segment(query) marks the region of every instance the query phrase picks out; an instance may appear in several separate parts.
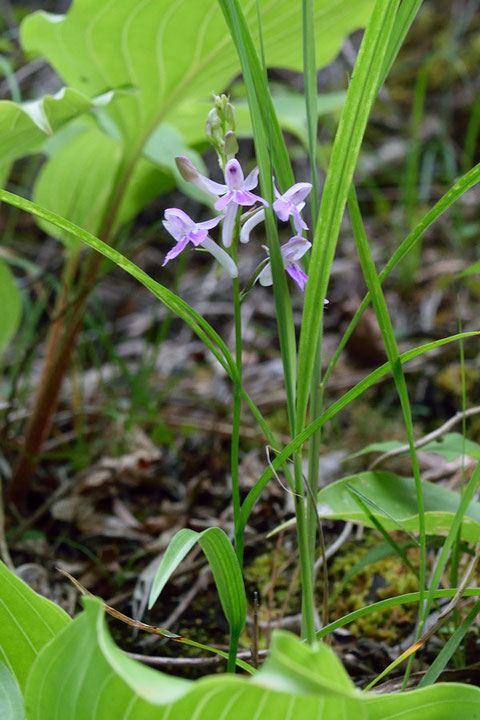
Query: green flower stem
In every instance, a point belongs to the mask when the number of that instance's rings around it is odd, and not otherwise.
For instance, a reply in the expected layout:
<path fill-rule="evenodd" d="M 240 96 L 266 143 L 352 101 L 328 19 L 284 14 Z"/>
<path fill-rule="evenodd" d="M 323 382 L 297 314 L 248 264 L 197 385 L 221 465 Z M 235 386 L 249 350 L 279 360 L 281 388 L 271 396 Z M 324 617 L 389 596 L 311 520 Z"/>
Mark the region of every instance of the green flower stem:
<path fill-rule="evenodd" d="M 239 463 L 239 448 L 242 401 L 242 335 L 241 312 L 241 296 L 238 276 L 232 279 L 233 287 L 235 342 L 235 358 L 236 374 L 233 384 L 233 413 L 231 447 L 231 467 L 232 501 L 234 524 L 235 548 L 239 565 L 243 567 L 244 532 L 238 532 L 240 512 Z M 237 254 L 240 224 L 239 219 L 239 212 L 237 218 L 231 250 L 232 259 L 237 265 Z"/>

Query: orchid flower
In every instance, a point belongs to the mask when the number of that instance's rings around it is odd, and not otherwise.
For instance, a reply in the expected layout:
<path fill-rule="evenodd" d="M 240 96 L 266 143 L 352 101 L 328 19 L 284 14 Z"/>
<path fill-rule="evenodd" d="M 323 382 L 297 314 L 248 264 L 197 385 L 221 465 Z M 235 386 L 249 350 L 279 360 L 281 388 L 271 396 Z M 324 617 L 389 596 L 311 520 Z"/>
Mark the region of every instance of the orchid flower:
<path fill-rule="evenodd" d="M 177 166 L 183 178 L 205 191 L 211 196 L 220 196 L 213 206 L 218 211 L 226 210 L 222 233 L 222 241 L 225 247 L 229 247 L 232 242 L 233 232 L 238 206 L 253 206 L 257 201 L 268 207 L 267 201 L 250 191 L 258 185 L 258 168 L 256 168 L 245 178 L 240 164 L 236 159 L 232 159 L 227 162 L 225 169 L 225 185 L 215 182 L 200 174 L 189 160 L 183 156 L 178 156 L 176 160 Z"/>
<path fill-rule="evenodd" d="M 287 221 L 290 215 L 293 217 L 294 226 L 297 233 L 299 234 L 308 227 L 301 217 L 300 212 L 305 206 L 305 199 L 312 189 L 312 185 L 306 182 L 294 184 L 282 194 L 274 187 L 276 199 L 273 205 L 273 209 L 281 221 Z M 257 225 L 264 220 L 265 214 L 264 209 L 262 208 L 249 217 L 243 225 L 240 234 L 240 241 L 244 243 L 248 242 L 251 230 Z"/>
<path fill-rule="evenodd" d="M 208 230 L 216 226 L 223 219 L 224 215 L 220 215 L 204 222 L 196 223 L 183 211 L 177 208 L 170 208 L 165 210 L 163 224 L 168 233 L 176 240 L 176 244 L 167 254 L 162 266 L 180 254 L 190 242 L 196 247 L 200 245 L 214 256 L 218 262 L 222 265 L 232 278 L 237 277 L 238 273 L 237 267 L 230 256 L 218 245 L 213 240 L 208 234 Z"/>
<path fill-rule="evenodd" d="M 294 236 L 286 243 L 280 247 L 283 263 L 286 271 L 295 281 L 299 286 L 301 290 L 304 290 L 308 278 L 306 274 L 296 262 L 311 248 L 311 242 L 300 236 Z M 258 276 L 260 284 L 264 286 L 269 286 L 273 284 L 271 265 L 269 260 Z M 268 248 L 263 246 L 268 255 L 269 253 Z"/>

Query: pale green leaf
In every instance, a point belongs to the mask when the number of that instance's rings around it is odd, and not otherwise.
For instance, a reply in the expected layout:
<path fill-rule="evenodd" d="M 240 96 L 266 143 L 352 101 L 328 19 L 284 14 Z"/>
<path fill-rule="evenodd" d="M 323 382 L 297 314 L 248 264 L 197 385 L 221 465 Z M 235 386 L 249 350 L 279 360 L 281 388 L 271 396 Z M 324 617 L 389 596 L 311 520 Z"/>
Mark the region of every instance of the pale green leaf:
<path fill-rule="evenodd" d="M 348 488 L 358 491 L 366 500 L 370 500 L 369 509 L 387 530 L 405 529 L 411 532 L 418 532 L 418 512 L 414 479 L 401 477 L 393 473 L 380 471 L 370 471 L 345 478 L 329 485 L 320 491 L 317 497 L 319 516 L 347 520 L 372 527 L 371 522 L 355 501 Z M 422 487 L 425 506 L 425 522 L 427 534 L 442 534 L 447 533 L 460 501 L 458 493 L 430 482 L 423 482 Z M 462 522 L 461 535 L 463 540 L 475 544 L 480 536 L 480 503 L 472 501 Z"/>
<path fill-rule="evenodd" d="M 0 562 L 0 659 L 15 677 L 19 685 L 23 689 L 31 666 L 42 648 L 47 644 L 69 623 L 70 619 L 62 609 L 45 598 L 37 594 Z"/>
<path fill-rule="evenodd" d="M 18 328 L 21 316 L 21 297 L 13 276 L 9 267 L 5 262 L 0 261 L 0 352 L 9 342 Z"/>
<path fill-rule="evenodd" d="M 360 450 L 356 452 L 349 455 L 347 459 L 352 459 L 366 454 L 373 453 L 385 453 L 403 446 L 405 444 L 396 440 L 389 441 L 372 443 L 371 443 Z"/>
<path fill-rule="evenodd" d="M 34 200 L 44 207 L 65 217 L 95 234 L 99 232 L 104 216 L 105 208 L 111 192 L 122 157 L 122 148 L 119 142 L 103 134 L 94 124 L 82 132 L 73 134 L 43 165 L 34 187 Z M 165 171 L 147 159 L 140 158 L 133 171 L 116 218 L 116 226 L 133 218 L 141 208 L 160 193 L 174 186 L 173 174 L 169 170 Z M 45 231 L 68 245 L 79 243 L 71 235 L 42 220 L 38 223 Z"/>
<path fill-rule="evenodd" d="M 480 689 L 465 684 L 453 683 L 448 683 L 396 694 L 366 695 L 365 703 L 368 713 L 368 720 L 446 720 L 450 718 L 457 720 L 478 720 L 480 716 Z"/>
<path fill-rule="evenodd" d="M 480 458 L 480 445 L 472 441 L 465 438 L 459 433 L 449 433 L 424 445 L 418 446 L 418 451 L 438 454 L 445 458 L 449 462 L 454 460 L 463 455 L 467 455 L 473 458 Z M 404 443 L 397 441 L 385 441 L 387 442 L 372 443 L 366 446 L 361 450 L 356 453 L 350 455 L 349 459 L 373 452 L 385 453 L 398 448 L 404 447 Z M 402 454 L 407 454 L 407 450 Z"/>
<path fill-rule="evenodd" d="M 306 132 L 305 103 L 304 96 L 285 87 L 281 87 L 276 90 L 272 97 L 273 104 L 281 127 L 296 135 L 301 141 L 305 143 Z M 181 134 L 185 142 L 191 145 L 197 145 L 205 142 L 204 120 L 212 106 L 211 100 L 203 99 L 199 100 L 193 99 L 182 104 L 181 111 L 174 113 L 170 120 Z M 238 137 L 252 137 L 252 131 L 249 108 L 245 100 L 233 97 L 232 102 L 234 102 L 236 122 L 235 132 Z M 346 92 L 333 92 L 319 96 L 317 105 L 319 117 L 338 111 L 342 106 L 346 97 Z"/>
<path fill-rule="evenodd" d="M 244 585 L 239 564 L 233 548 L 224 531 L 217 527 L 213 527 L 199 533 L 189 529 L 182 529 L 172 539 L 163 557 L 160 565 L 155 575 L 150 594 L 149 607 L 153 606 L 172 573 L 196 543 L 199 543 L 206 555 L 212 570 L 222 606 L 233 636 L 238 636 L 245 624 L 246 616 L 246 601 Z"/>
<path fill-rule="evenodd" d="M 22 25 L 22 44 L 28 52 L 43 55 L 66 82 L 93 96 L 112 88 L 127 86 L 138 88 L 138 92 L 109 108 L 107 112 L 125 138 L 147 137 L 155 126 L 169 118 L 182 102 L 191 97 L 201 98 L 222 90 L 239 70 L 238 60 L 216 0 L 184 0 L 174 3 L 169 0 L 145 0 L 140 4 L 132 0 L 113 2 L 94 0 L 76 0 L 65 17 L 43 12 L 31 14 Z M 267 0 L 260 0 L 263 39 L 267 65 L 301 69 L 301 4 L 283 0 L 272 3 Z M 372 0 L 358 0 L 354 6 L 347 0 L 316 0 L 317 61 L 319 68 L 331 61 L 339 50 L 344 37 L 353 30 L 366 25 L 372 6 Z M 254 36 L 258 40 L 256 3 L 251 2 L 244 8 Z"/>
<path fill-rule="evenodd" d="M 116 94 L 110 91 L 93 98 L 89 97 L 82 92 L 73 88 L 68 87 L 62 89 L 54 95 L 47 95 L 38 100 L 22 103 L 16 103 L 6 100 L 0 101 L 0 155 L 3 164 L 7 161 L 38 150 L 49 135 L 79 115 L 96 107 L 104 107 L 112 101 Z"/>
<path fill-rule="evenodd" d="M 478 688 L 457 684 L 440 685 L 407 693 L 377 696 L 362 693 L 355 689 L 332 650 L 324 642 L 313 648 L 306 645 L 293 635 L 277 631 L 272 638 L 271 653 L 258 673 L 251 679 L 236 675 L 212 675 L 197 681 L 184 680 L 158 672 L 127 657 L 113 642 L 104 623 L 102 602 L 94 598 L 84 598 L 85 611 L 43 650 L 32 669 L 25 695 L 28 720 L 51 720 L 55 718 L 109 720 L 116 718 L 136 720 L 249 720 L 265 718 L 279 720 L 333 718 L 354 718 L 360 720 L 386 720 L 400 717 L 404 720 L 435 720 L 452 715 L 459 720 L 474 720 L 480 701 L 480 692 Z"/>
<path fill-rule="evenodd" d="M 0 660 L 0 718 L 3 720 L 25 720 L 23 699 L 17 682 L 15 678 L 5 665 Z"/>
<path fill-rule="evenodd" d="M 180 679 L 156 671 L 129 658 L 115 646 L 104 623 L 102 603 L 97 598 L 83 598 L 85 611 L 42 652 L 31 672 L 25 695 L 29 720 L 50 720 L 58 716 L 70 720 L 126 718 L 130 720 L 210 720 L 223 717 L 238 720 L 252 720 L 254 716 L 287 720 L 297 716 L 309 720 L 316 720 L 320 717 L 353 717 L 366 720 L 362 696 L 352 685 L 331 649 L 323 644 L 314 649 L 306 646 L 297 638 L 286 633 L 277 633 L 273 635 L 271 656 L 252 680 L 236 675 L 213 675 L 196 682 Z"/>

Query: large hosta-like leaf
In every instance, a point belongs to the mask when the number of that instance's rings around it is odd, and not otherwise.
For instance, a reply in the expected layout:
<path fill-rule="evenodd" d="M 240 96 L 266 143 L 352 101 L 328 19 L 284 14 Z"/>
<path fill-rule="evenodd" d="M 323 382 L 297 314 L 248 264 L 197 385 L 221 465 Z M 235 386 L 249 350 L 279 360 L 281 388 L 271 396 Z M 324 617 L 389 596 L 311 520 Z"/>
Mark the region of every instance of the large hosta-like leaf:
<path fill-rule="evenodd" d="M 39 12 L 27 17 L 22 26 L 22 42 L 27 51 L 44 55 L 67 83 L 93 96 L 112 88 L 132 86 L 138 89 L 137 93 L 116 103 L 108 112 L 123 136 L 133 142 L 148 135 L 159 122 L 167 119 L 175 126 L 175 116 L 182 102 L 191 97 L 203 97 L 222 90 L 239 70 L 239 63 L 216 0 L 142 0 L 76 0 L 65 17 Z M 267 65 L 300 69 L 302 64 L 301 35 L 301 3 L 288 0 L 260 0 L 263 38 Z M 345 36 L 354 29 L 365 25 L 373 4 L 372 0 L 316 0 L 317 66 L 323 66 L 335 56 Z M 250 0 L 243 5 L 254 35 L 258 38 L 256 1 Z"/>
<path fill-rule="evenodd" d="M 48 643 L 69 623 L 70 619 L 66 613 L 59 607 L 36 593 L 6 568 L 4 564 L 0 561 L 0 659 L 16 678 L 19 685 L 23 689 L 30 668 L 41 649 Z"/>
<path fill-rule="evenodd" d="M 47 136 L 53 133 L 74 118 L 96 107 L 104 107 L 110 103 L 114 97 L 114 93 L 108 92 L 92 99 L 82 92 L 73 88 L 64 88 L 54 95 L 47 95 L 38 100 L 24 103 L 17 103 L 5 100 L 0 102 L 0 158 L 3 166 L 7 161 L 38 150 L 45 141 Z"/>
<path fill-rule="evenodd" d="M 298 718 L 305 720 L 352 718 L 360 720 L 386 720 L 400 717 L 404 720 L 434 720 L 454 716 L 459 720 L 473 720 L 478 717 L 480 689 L 458 684 L 440 685 L 397 695 L 371 696 L 355 689 L 333 651 L 323 643 L 311 649 L 294 636 L 284 632 L 273 634 L 271 652 L 264 665 L 252 679 L 236 675 L 214 675 L 195 681 L 184 680 L 155 671 L 128 658 L 113 642 L 104 623 L 102 603 L 95 598 L 84 598 L 85 611 L 42 652 L 32 669 L 26 691 L 26 707 L 28 720 L 51 720 L 58 717 L 70 720 L 126 718 L 131 720 L 249 720 L 265 718 L 279 720 Z"/>
<path fill-rule="evenodd" d="M 55 717 L 65 717 L 69 720 L 126 718 L 132 720 L 210 720 L 217 718 L 244 720 L 263 717 L 281 720 L 296 717 L 312 720 L 322 717 L 355 717 L 361 720 L 367 717 L 362 707 L 361 696 L 354 688 L 333 652 L 323 644 L 313 651 L 291 635 L 280 633 L 273 641 L 272 656 L 253 680 L 233 675 L 211 676 L 197 682 L 183 680 L 155 671 L 128 658 L 114 644 L 104 623 L 102 603 L 94 598 L 84 598 L 85 611 L 44 650 L 32 670 L 26 692 L 26 704 L 29 720 L 50 720 Z"/>
<path fill-rule="evenodd" d="M 373 516 L 388 530 L 404 529 L 410 532 L 418 532 L 419 522 L 414 480 L 385 471 L 369 471 L 342 479 L 322 489 L 318 495 L 318 507 L 320 516 L 348 520 L 372 527 L 372 522 L 355 500 L 355 491 L 364 500 Z M 423 482 L 422 486 L 425 508 L 425 524 L 427 534 L 447 534 L 461 497 L 455 492 L 429 482 Z M 466 541 L 475 544 L 480 536 L 480 502 L 471 502 L 461 525 L 461 537 Z"/>
<path fill-rule="evenodd" d="M 34 200 L 43 207 L 66 217 L 90 232 L 97 234 L 104 219 L 105 207 L 110 196 L 122 155 L 121 143 L 101 132 L 96 125 L 92 125 L 73 137 L 55 152 L 42 167 L 34 189 Z M 175 185 L 171 172 L 161 170 L 158 165 L 142 157 L 135 165 L 116 217 L 116 225 L 134 218 L 140 207 L 144 206 L 156 196 Z M 70 246 L 77 246 L 79 241 L 67 233 L 44 221 L 38 222 L 44 230 Z"/>

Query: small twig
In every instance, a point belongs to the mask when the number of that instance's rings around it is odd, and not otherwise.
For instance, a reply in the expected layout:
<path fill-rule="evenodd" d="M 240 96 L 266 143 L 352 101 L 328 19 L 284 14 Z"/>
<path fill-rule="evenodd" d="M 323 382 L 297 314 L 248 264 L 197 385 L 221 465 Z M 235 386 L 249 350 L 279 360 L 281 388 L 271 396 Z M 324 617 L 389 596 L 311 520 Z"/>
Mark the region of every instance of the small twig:
<path fill-rule="evenodd" d="M 220 656 L 212 656 L 196 658 L 182 658 L 159 656 L 146 656 L 141 654 L 131 653 L 126 653 L 130 658 L 152 666 L 169 666 L 192 667 L 218 665 L 226 660 Z M 244 660 L 248 660 L 251 656 L 251 650 L 246 651 L 237 652 L 237 659 Z M 269 650 L 258 650 L 258 658 L 265 658 L 268 654 Z"/>
<path fill-rule="evenodd" d="M 431 441 L 443 435 L 452 427 L 463 419 L 471 416 L 480 413 L 480 406 L 476 406 L 464 411 L 466 412 L 460 411 L 458 412 L 441 426 L 435 430 L 421 438 L 414 443 L 414 447 L 417 449 L 427 444 Z M 385 460 L 403 453 L 408 452 L 410 448 L 408 444 L 406 444 L 384 453 L 375 459 L 369 466 L 369 470 L 372 470 Z"/>

